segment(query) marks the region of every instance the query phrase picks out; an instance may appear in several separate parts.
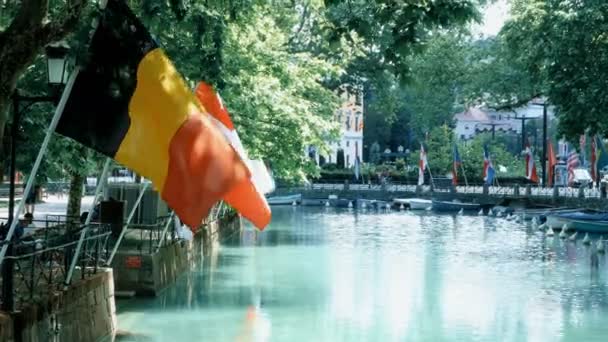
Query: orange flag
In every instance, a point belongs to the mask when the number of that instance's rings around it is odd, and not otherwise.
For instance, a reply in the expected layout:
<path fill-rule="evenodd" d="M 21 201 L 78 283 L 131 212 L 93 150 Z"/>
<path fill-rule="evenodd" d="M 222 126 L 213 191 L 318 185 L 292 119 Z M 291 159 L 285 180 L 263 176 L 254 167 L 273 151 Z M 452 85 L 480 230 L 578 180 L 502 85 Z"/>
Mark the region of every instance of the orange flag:
<path fill-rule="evenodd" d="M 265 197 L 260 190 L 254 181 L 254 176 L 252 175 L 248 182 L 242 182 L 235 187 L 223 197 L 224 200 L 258 228 L 262 230 L 268 225 L 271 219 L 271 212 Z M 252 170 L 247 155 L 228 113 L 219 96 L 210 85 L 202 82 L 197 86 L 196 95 L 203 106 L 214 119 L 217 126 L 222 132 L 245 164 Z"/>
<path fill-rule="evenodd" d="M 548 141 L 548 148 L 549 152 L 548 161 L 548 176 L 547 183 L 549 187 L 553 187 L 554 169 L 557 164 L 557 159 L 551 141 Z"/>

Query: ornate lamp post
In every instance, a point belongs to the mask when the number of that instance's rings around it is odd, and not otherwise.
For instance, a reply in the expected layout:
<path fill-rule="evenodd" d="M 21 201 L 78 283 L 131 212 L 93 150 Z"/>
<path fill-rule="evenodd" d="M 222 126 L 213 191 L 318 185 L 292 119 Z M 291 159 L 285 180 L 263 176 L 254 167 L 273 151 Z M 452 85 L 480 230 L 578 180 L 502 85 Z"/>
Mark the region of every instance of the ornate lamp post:
<path fill-rule="evenodd" d="M 11 130 L 10 173 L 9 204 L 8 221 L 5 227 L 10 227 L 13 220 L 16 219 L 14 211 L 15 205 L 15 186 L 17 138 L 18 138 L 19 124 L 21 115 L 34 104 L 48 102 L 56 104 L 60 98 L 60 94 L 59 90 L 66 84 L 68 78 L 67 57 L 69 50 L 69 46 L 63 42 L 58 44 L 50 45 L 46 47 L 47 62 L 47 71 L 48 83 L 51 90 L 49 95 L 39 96 L 26 96 L 19 94 L 19 90 L 16 89 L 12 96 L 13 104 L 13 120 Z M 2 309 L 8 312 L 13 311 L 14 307 L 14 297 L 13 280 L 14 262 L 12 258 L 8 258 L 3 262 L 2 277 Z M 11 256 L 13 252 L 13 247 L 11 242 L 8 247 L 6 255 Z M 22 102 L 26 105 L 22 108 L 21 106 Z"/>

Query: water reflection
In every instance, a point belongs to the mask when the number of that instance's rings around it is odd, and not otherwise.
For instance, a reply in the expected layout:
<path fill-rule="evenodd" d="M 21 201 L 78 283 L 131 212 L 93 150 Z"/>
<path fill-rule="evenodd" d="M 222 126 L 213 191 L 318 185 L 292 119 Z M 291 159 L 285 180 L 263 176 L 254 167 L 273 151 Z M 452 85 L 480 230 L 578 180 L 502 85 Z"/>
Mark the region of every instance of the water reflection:
<path fill-rule="evenodd" d="M 261 234 L 250 227 L 225 241 L 218 253 L 206 258 L 159 297 L 152 300 L 139 299 L 120 302 L 119 324 L 122 329 L 148 334 L 155 340 L 270 341 L 397 341 L 409 340 L 490 341 L 590 341 L 603 339 L 608 332 L 607 257 L 595 253 L 592 247 L 555 238 L 547 238 L 528 224 L 518 224 L 498 218 L 472 216 L 436 215 L 431 213 L 358 211 L 330 208 L 288 208 L 274 208 L 272 225 Z"/>

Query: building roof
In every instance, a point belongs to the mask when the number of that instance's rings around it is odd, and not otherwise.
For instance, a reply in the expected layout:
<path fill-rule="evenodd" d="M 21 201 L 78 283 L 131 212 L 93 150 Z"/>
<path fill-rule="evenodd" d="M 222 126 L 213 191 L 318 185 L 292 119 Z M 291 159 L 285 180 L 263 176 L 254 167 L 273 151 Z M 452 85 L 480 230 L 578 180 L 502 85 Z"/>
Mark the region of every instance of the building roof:
<path fill-rule="evenodd" d="M 491 120 L 487 112 L 479 108 L 471 107 L 464 111 L 455 115 L 455 119 L 459 121 L 464 121 L 485 122 L 490 122 Z"/>

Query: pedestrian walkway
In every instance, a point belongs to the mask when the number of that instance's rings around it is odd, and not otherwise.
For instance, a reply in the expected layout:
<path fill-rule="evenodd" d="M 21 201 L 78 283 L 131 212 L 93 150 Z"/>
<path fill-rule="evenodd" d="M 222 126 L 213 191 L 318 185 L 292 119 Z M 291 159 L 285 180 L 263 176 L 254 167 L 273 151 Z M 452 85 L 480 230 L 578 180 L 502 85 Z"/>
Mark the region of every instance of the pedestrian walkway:
<path fill-rule="evenodd" d="M 42 222 L 46 220 L 47 215 L 66 215 L 68 199 L 68 196 L 63 196 L 60 198 L 54 195 L 50 195 L 41 203 L 36 203 L 34 211 L 34 221 L 36 221 L 38 226 L 43 226 Z M 85 211 L 89 211 L 93 200 L 93 196 L 86 196 L 82 198 L 81 207 L 81 213 Z M 4 221 L 8 216 L 8 208 L 0 208 L 0 221 Z M 16 200 L 15 207 L 20 203 Z M 23 213 L 18 216 L 22 217 Z"/>

